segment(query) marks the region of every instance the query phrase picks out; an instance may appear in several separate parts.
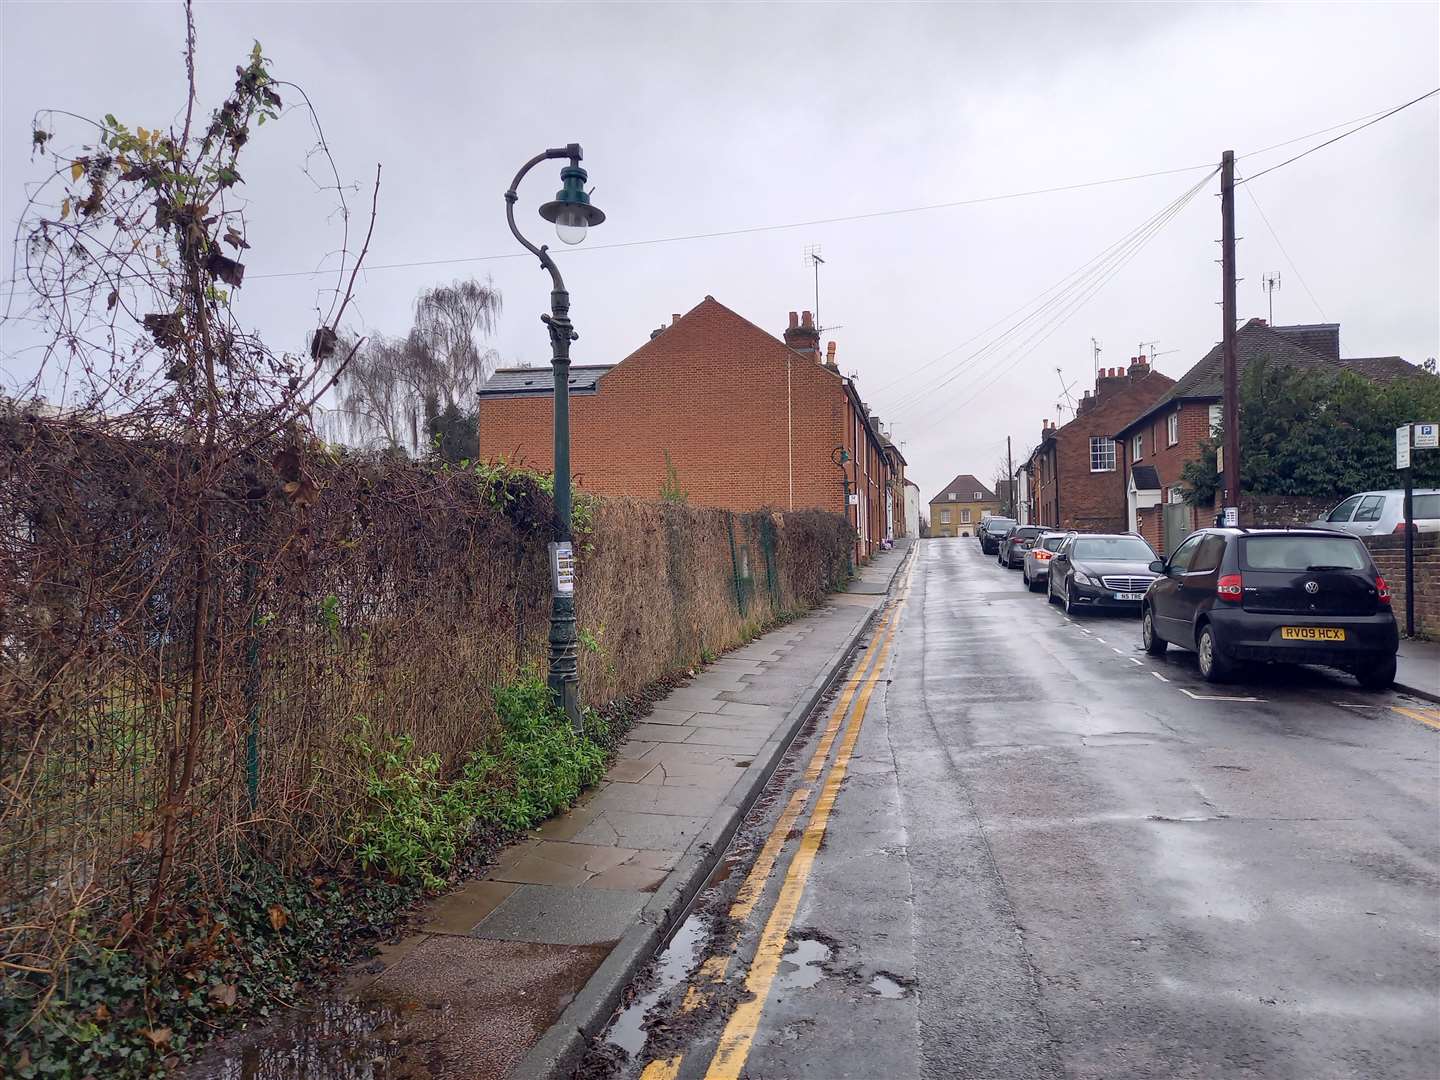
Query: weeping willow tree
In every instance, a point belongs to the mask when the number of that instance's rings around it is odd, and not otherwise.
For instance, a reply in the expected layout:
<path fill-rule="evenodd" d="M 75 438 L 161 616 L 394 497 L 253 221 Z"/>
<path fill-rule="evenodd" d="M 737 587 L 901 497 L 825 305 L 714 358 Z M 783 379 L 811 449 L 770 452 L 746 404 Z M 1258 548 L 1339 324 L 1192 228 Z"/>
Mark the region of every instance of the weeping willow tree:
<path fill-rule="evenodd" d="M 446 458 L 465 456 L 466 431 L 473 444 L 474 395 L 497 364 L 498 354 L 484 343 L 494 331 L 501 307 L 500 293 L 489 283 L 470 279 L 425 290 L 417 297 L 412 329 L 403 337 L 376 336 L 362 343 L 336 382 L 338 407 L 333 414 L 332 434 L 342 441 L 373 449 L 387 449 L 415 454 L 434 446 Z"/>

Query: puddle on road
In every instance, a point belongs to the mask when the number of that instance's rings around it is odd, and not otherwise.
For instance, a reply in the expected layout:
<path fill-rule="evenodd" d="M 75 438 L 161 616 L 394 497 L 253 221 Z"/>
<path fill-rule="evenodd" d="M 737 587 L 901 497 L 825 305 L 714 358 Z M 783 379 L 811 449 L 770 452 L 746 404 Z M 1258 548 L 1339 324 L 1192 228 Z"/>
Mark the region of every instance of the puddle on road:
<path fill-rule="evenodd" d="M 811 939 L 800 939 L 795 942 L 795 948 L 783 956 L 782 964 L 773 984 L 779 989 L 807 989 L 815 986 L 825 975 L 824 964 L 834 955 L 831 947 L 823 942 Z"/>
<path fill-rule="evenodd" d="M 605 1037 L 607 1041 L 622 1048 L 634 1059 L 639 1055 L 648 1036 L 642 1025 L 646 1015 L 657 1002 L 681 983 L 700 961 L 702 950 L 709 936 L 703 917 L 692 913 L 681 925 L 660 955 L 654 969 L 652 986 L 623 1009 L 613 1022 Z"/>
<path fill-rule="evenodd" d="M 898 999 L 903 997 L 906 989 L 892 977 L 882 974 L 878 974 L 871 979 L 869 984 L 870 990 L 882 998 L 891 999 Z"/>
<path fill-rule="evenodd" d="M 407 1049 L 413 1053 L 410 1028 L 414 1019 L 448 1011 L 448 1006 L 425 1006 L 415 1003 L 327 1001 L 301 1011 L 281 1029 L 198 1062 L 187 1075 L 225 1080 L 390 1080 L 415 1075 L 399 1061 Z"/>

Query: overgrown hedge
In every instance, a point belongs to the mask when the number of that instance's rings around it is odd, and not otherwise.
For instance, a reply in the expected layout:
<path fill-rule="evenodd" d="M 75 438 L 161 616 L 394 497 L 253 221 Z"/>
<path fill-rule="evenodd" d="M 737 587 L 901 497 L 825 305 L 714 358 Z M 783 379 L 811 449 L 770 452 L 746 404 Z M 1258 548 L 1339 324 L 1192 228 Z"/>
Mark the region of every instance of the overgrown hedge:
<path fill-rule="evenodd" d="M 65 423 L 10 416 L 0 436 L 0 822 L 0 955 L 32 990 L 53 980 L 69 948 L 168 963 L 165 927 L 226 906 L 261 873 L 292 884 L 315 867 L 324 890 L 366 875 L 401 888 L 439 881 L 450 860 L 431 856 L 457 842 L 452 820 L 414 818 L 450 789 L 457 821 L 507 827 L 563 804 L 595 774 L 596 753 L 501 719 L 507 694 L 524 693 L 547 650 L 551 502 L 548 478 L 524 472 L 452 468 L 332 451 L 316 444 L 278 445 L 236 454 L 208 500 L 205 526 L 220 545 L 208 579 L 198 582 L 185 540 L 195 523 L 177 520 L 167 496 L 188 468 L 176 449 Z M 576 513 L 582 696 L 591 704 L 624 698 L 815 603 L 845 576 L 853 535 L 844 519 L 818 512 L 733 514 L 666 503 L 581 499 Z M 178 837 L 156 928 L 141 934 L 142 908 L 155 891 L 160 834 L 173 815 Z M 189 754 L 195 779 L 181 806 L 164 799 Z M 503 754 L 531 754 L 529 778 L 492 765 Z M 198 588 L 211 598 L 197 645 L 193 612 Z M 192 695 L 198 695 L 200 724 L 188 725 Z"/>

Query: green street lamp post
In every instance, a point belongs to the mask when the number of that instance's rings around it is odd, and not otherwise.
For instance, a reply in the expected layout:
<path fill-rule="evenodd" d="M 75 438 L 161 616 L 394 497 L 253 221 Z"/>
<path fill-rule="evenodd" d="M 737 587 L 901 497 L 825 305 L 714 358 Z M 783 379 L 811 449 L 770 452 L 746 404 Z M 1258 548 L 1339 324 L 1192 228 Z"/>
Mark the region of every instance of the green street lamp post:
<path fill-rule="evenodd" d="M 551 312 L 541 316 L 550 334 L 554 387 L 554 538 L 549 547 L 552 583 L 552 603 L 549 636 L 548 685 L 556 703 L 564 709 L 577 733 L 583 726 L 578 690 L 577 634 L 575 610 L 568 386 L 571 342 L 578 339 L 569 318 L 569 295 L 557 266 L 548 252 L 548 245 L 535 246 L 522 235 L 515 222 L 514 210 L 519 183 L 534 166 L 550 159 L 568 159 L 570 163 L 561 170 L 562 186 L 555 199 L 540 206 L 540 216 L 555 225 L 559 239 L 570 246 L 583 241 L 590 227 L 604 222 L 605 214 L 592 204 L 584 186 L 588 175 L 580 165 L 583 155 L 579 143 L 546 150 L 521 167 L 505 194 L 507 222 L 514 237 L 541 262 L 552 278 Z"/>
<path fill-rule="evenodd" d="M 844 496 L 844 514 L 849 522 L 851 489 L 849 474 L 846 468 L 847 463 L 852 459 L 848 450 L 842 446 L 837 446 L 832 450 L 831 455 L 832 460 L 841 471 Z M 847 558 L 847 564 L 853 565 L 853 550 L 851 556 Z M 856 525 L 858 534 L 858 505 L 857 503 Z"/>

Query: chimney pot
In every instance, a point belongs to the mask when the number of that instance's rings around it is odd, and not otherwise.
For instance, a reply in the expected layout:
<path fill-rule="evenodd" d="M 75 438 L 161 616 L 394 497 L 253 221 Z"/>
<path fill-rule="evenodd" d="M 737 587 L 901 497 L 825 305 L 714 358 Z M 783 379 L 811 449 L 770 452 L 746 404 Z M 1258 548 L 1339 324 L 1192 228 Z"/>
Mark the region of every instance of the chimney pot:
<path fill-rule="evenodd" d="M 803 327 L 808 329 L 813 328 L 813 317 L 811 311 L 803 311 L 801 317 L 801 323 Z"/>
<path fill-rule="evenodd" d="M 672 325 L 677 322 L 681 319 L 681 315 L 672 313 Z"/>
<path fill-rule="evenodd" d="M 789 314 L 789 324 L 790 328 L 798 328 L 799 324 L 798 313 L 792 310 Z"/>

